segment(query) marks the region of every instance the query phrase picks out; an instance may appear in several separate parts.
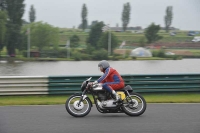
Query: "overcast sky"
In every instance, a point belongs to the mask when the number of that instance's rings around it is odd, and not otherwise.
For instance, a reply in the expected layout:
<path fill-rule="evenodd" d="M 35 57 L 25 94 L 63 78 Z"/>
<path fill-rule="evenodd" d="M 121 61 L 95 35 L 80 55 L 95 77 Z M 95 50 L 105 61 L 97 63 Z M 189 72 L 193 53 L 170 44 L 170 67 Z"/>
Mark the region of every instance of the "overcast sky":
<path fill-rule="evenodd" d="M 182 30 L 200 30 L 200 0 L 24 0 L 26 5 L 24 14 L 23 19 L 29 21 L 29 16 L 30 6 L 34 5 L 36 12 L 36 21 L 42 21 L 57 27 L 64 28 L 72 28 L 73 26 L 77 27 L 81 22 L 81 12 L 83 4 L 85 3 L 88 10 L 88 14 L 87 18 L 90 25 L 93 20 L 103 21 L 106 24 L 110 24 L 113 28 L 118 23 L 120 27 L 122 23 L 121 19 L 123 7 L 123 4 L 129 2 L 131 6 L 131 14 L 129 26 L 133 27 L 138 26 L 142 26 L 143 29 L 153 22 L 161 26 L 165 26 L 164 21 L 165 11 L 167 6 L 173 6 L 173 17 L 172 26 L 178 28 Z"/>

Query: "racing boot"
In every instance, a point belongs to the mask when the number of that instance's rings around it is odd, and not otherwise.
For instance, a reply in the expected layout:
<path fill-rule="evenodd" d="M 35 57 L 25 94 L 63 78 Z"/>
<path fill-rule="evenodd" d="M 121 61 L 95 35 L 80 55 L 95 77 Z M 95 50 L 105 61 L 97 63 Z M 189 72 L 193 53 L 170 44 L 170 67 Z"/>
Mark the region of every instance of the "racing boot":
<path fill-rule="evenodd" d="M 117 103 L 121 100 L 118 94 L 113 90 L 112 89 L 112 93 L 114 97 L 115 101 L 112 103 L 115 104 Z"/>

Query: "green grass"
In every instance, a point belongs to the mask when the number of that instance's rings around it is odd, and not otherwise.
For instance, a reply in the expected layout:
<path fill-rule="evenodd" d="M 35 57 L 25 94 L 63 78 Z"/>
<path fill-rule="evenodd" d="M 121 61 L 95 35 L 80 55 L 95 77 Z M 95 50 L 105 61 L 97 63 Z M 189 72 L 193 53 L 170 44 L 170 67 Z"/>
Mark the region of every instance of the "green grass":
<path fill-rule="evenodd" d="M 192 40 L 193 38 L 194 37 L 182 36 L 177 36 L 175 37 L 167 35 L 163 35 L 163 38 L 157 42 L 168 43 L 174 43 L 187 42 Z M 123 35 L 124 34 L 120 35 L 116 35 L 118 39 L 119 42 L 121 42 L 125 40 L 126 40 L 126 43 L 129 44 L 135 43 L 139 43 L 142 38 L 146 38 L 145 37 L 144 35 L 136 35 L 132 34 L 126 35 L 128 34 Z M 60 36 L 60 40 L 59 44 L 66 44 L 66 42 L 71 35 L 62 35 Z M 80 39 L 80 43 L 85 44 L 86 41 L 88 36 L 87 34 L 76 34 L 78 35 Z"/>
<path fill-rule="evenodd" d="M 199 57 L 200 53 L 200 50 L 198 49 L 193 49 L 191 50 L 187 50 L 193 53 L 193 55 L 198 55 Z"/>
<path fill-rule="evenodd" d="M 165 49 L 168 51 L 186 51 L 190 52 L 195 56 L 200 56 L 200 49 L 190 49 L 184 48 L 186 49 L 183 48 L 179 48 L 181 49 Z"/>
<path fill-rule="evenodd" d="M 66 96 L 62 95 L 61 96 L 57 95 L 55 96 L 0 96 L 0 106 L 19 105 L 49 105 L 64 104 L 69 96 L 67 94 Z M 200 93 L 174 93 L 172 94 L 142 94 L 148 103 L 200 103 Z M 90 95 L 91 100 L 93 101 L 93 100 Z"/>
<path fill-rule="evenodd" d="M 17 60 L 22 61 L 75 61 L 75 59 L 71 58 L 72 59 L 64 58 L 30 58 L 22 57 L 19 55 L 16 57 L 9 58 L 11 62 L 12 61 L 19 61 Z M 136 59 L 132 59 L 130 56 L 129 58 L 121 59 L 122 60 L 175 60 L 172 58 L 167 58 L 153 57 L 137 57 Z M 110 60 L 112 60 L 111 58 Z M 6 57 L 5 58 L 6 60 Z"/>
<path fill-rule="evenodd" d="M 187 42 L 192 40 L 195 37 L 191 36 L 187 36 L 187 31 L 179 31 L 176 36 L 172 36 L 164 31 L 160 31 L 158 34 L 164 37 L 160 40 L 157 42 L 169 43 L 167 42 L 174 43 Z M 145 37 L 144 33 L 140 34 L 129 32 L 112 32 L 116 37 L 117 35 L 118 40 L 121 42 L 125 40 L 127 44 L 138 43 L 140 42 L 141 38 L 145 38 Z M 85 43 L 86 40 L 89 35 L 89 33 L 74 30 L 74 31 L 69 30 L 71 32 L 64 30 L 64 32 L 60 33 L 60 44 L 65 44 L 66 42 L 70 36 L 75 35 L 79 36 L 80 39 L 80 43 Z"/>
<path fill-rule="evenodd" d="M 174 60 L 171 58 L 167 58 L 153 57 L 137 57 L 136 60 Z"/>
<path fill-rule="evenodd" d="M 148 103 L 200 103 L 200 93 L 175 93 L 171 94 L 145 94 L 143 95 Z"/>
<path fill-rule="evenodd" d="M 0 106 L 11 105 L 49 105 L 60 104 L 64 104 L 66 100 L 69 97 L 67 96 L 1 96 L 0 99 Z"/>

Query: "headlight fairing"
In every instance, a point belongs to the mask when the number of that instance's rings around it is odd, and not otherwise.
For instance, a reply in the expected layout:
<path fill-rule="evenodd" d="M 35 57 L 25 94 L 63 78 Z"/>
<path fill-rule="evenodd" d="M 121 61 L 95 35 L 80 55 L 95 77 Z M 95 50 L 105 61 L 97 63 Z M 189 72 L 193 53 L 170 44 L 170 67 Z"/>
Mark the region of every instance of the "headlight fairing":
<path fill-rule="evenodd" d="M 84 91 L 86 89 L 87 83 L 88 82 L 84 81 L 81 86 L 81 91 Z"/>

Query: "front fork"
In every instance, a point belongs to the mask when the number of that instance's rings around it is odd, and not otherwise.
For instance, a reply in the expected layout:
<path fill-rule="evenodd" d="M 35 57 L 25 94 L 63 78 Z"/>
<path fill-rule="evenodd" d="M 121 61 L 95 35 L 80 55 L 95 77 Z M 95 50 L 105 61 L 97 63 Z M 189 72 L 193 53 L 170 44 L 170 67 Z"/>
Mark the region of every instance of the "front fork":
<path fill-rule="evenodd" d="M 78 103 L 78 105 L 79 107 L 81 103 L 84 99 L 85 101 L 85 98 L 88 96 L 85 95 L 86 91 L 86 88 L 82 93 L 80 99 Z"/>

